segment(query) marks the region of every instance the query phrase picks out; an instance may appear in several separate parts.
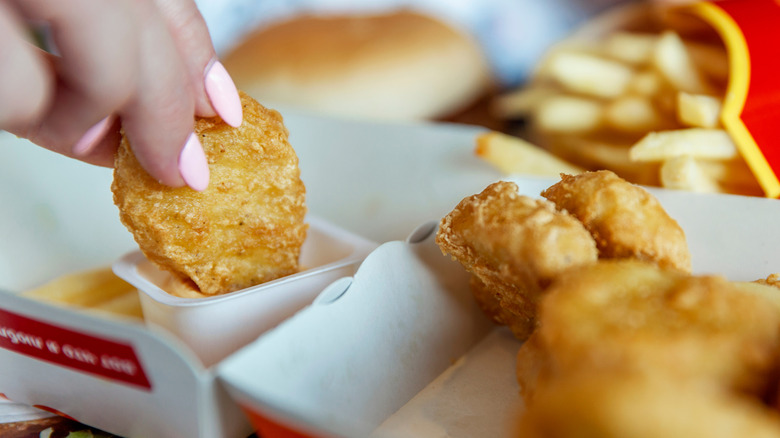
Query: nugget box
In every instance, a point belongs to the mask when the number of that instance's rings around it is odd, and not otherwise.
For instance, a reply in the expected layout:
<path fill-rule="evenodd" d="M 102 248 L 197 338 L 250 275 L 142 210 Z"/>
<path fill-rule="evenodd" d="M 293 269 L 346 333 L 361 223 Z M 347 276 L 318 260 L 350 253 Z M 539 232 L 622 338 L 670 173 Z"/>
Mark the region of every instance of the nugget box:
<path fill-rule="evenodd" d="M 433 241 L 434 224 L 428 224 L 404 243 L 387 243 L 370 254 L 350 282 L 339 283 L 319 305 L 310 306 L 218 366 L 219 378 L 244 408 L 264 437 L 308 436 L 313 437 L 472 437 L 477 436 L 510 437 L 522 407 L 514 367 L 519 344 L 505 328 L 485 328 L 473 302 L 468 300 L 467 279 L 462 268 L 444 259 Z M 723 195 L 705 195 L 659 189 L 649 189 L 685 230 L 692 255 L 693 271 L 698 274 L 720 274 L 737 281 L 761 279 L 780 270 L 780 235 L 771 226 L 780 216 L 780 202 L 770 199 Z M 534 197 L 557 180 L 518 177 L 508 179 L 518 183 L 520 193 Z M 260 362 L 261 358 L 271 356 L 276 360 Z"/>
<path fill-rule="evenodd" d="M 4 171 L 0 172 L 0 238 L 0 380 L 0 397 L 60 414 L 119 435 L 131 437 L 246 437 L 252 429 L 244 414 L 218 381 L 214 362 L 240 348 L 232 338 L 223 342 L 231 346 L 212 357 L 201 355 L 196 341 L 184 339 L 175 330 L 195 327 L 198 319 L 179 318 L 202 305 L 162 303 L 164 311 L 175 318 L 165 324 L 142 323 L 137 320 L 86 313 L 70 308 L 37 302 L 18 294 L 68 273 L 140 259 L 133 238 L 121 224 L 110 194 L 111 171 L 77 162 L 39 148 L 0 131 L 0 156 Z M 307 268 L 329 267 L 323 280 L 298 290 L 293 305 L 258 329 L 264 331 L 312 301 L 335 277 L 351 276 L 363 257 L 380 242 L 404 238 L 416 225 L 444 214 L 453 202 L 496 178 L 496 172 L 472 156 L 474 137 L 483 129 L 448 125 L 358 123 L 284 112 L 291 140 L 298 153 L 318 250 L 313 258 L 304 260 Z M 234 323 L 224 312 L 208 324 Z M 149 299 L 147 310 L 161 304 L 144 291 Z M 224 347 L 218 340 L 208 339 L 212 346 Z M 271 298 L 271 305 L 281 305 L 283 300 Z M 249 343 L 255 334 L 237 344 Z M 216 301 L 239 301 L 233 298 Z"/>
<path fill-rule="evenodd" d="M 233 294 L 205 299 L 179 299 L 168 295 L 134 268 L 144 260 L 120 223 L 110 196 L 110 171 L 67 160 L 6 135 L 4 143 L 5 162 L 18 165 L 3 174 L 2 199 L 5 206 L 4 270 L 0 291 L 0 393 L 4 398 L 60 414 L 122 436 L 245 437 L 252 431 L 240 410 L 217 384 L 211 365 L 249 342 L 311 302 L 322 289 L 336 279 L 351 274 L 376 244 L 317 217 L 307 217 L 310 229 L 301 254 L 302 272 Z M 15 294 L 66 272 L 116 262 L 116 271 L 139 289 L 146 321 L 80 311 L 76 309 L 38 302 Z M 63 177 L 63 183 L 49 186 L 35 172 Z"/>
<path fill-rule="evenodd" d="M 438 220 L 464 197 L 478 192 L 501 176 L 473 155 L 474 138 L 482 129 L 447 125 L 358 123 L 285 113 L 292 141 L 299 155 L 311 213 L 346 232 L 380 244 L 349 272 L 309 290 L 310 302 L 279 324 L 209 366 L 175 333 L 158 325 L 82 312 L 26 299 L 16 294 L 67 272 L 116 262 L 137 249 L 119 222 L 108 190 L 111 172 L 62 158 L 7 135 L 0 137 L 2 158 L 8 170 L 0 173 L 1 230 L 4 244 L 0 249 L 0 341 L 0 392 L 11 400 L 51 410 L 105 430 L 128 437 L 245 437 L 255 428 L 265 437 L 313 436 L 398 437 L 462 436 L 509 436 L 521 407 L 514 376 L 514 358 L 519 344 L 504 330 L 490 326 L 469 297 L 467 273 L 437 249 L 433 237 Z M 720 273 L 734 280 L 752 280 L 780 271 L 780 234 L 772 228 L 780 213 L 778 200 L 651 190 L 686 231 L 696 273 Z M 535 196 L 555 180 L 517 177 L 521 193 Z"/>

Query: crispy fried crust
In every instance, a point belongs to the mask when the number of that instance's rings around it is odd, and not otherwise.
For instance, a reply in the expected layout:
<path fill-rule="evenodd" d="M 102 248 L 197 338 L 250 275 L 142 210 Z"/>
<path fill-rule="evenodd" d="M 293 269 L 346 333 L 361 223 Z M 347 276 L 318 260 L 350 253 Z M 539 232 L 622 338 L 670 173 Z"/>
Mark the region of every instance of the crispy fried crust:
<path fill-rule="evenodd" d="M 767 438 L 780 436 L 780 419 L 775 411 L 750 398 L 717 391 L 702 391 L 683 382 L 645 377 L 585 373 L 569 376 L 542 389 L 520 420 L 516 436 L 526 438 L 560 438 L 583 437 L 616 438 L 630 437 L 637 438 L 699 437 L 722 438 L 744 437 Z"/>
<path fill-rule="evenodd" d="M 763 279 L 756 280 L 756 283 L 775 287 L 780 289 L 780 274 L 775 273 L 768 276 L 767 278 Z"/>
<path fill-rule="evenodd" d="M 550 202 L 519 195 L 515 183 L 498 182 L 492 184 L 480 193 L 463 199 L 440 223 L 436 241 L 442 251 L 461 263 L 467 270 L 476 276 L 495 297 L 501 307 L 512 314 L 512 319 L 502 315 L 503 320 L 511 319 L 512 330 L 521 340 L 533 331 L 536 303 L 543 290 L 558 273 L 572 266 L 596 261 L 597 253 L 594 241 L 582 224 L 568 214 L 558 212 Z"/>
<path fill-rule="evenodd" d="M 132 233 L 139 246 L 148 259 L 179 277 L 193 281 L 202 293 L 212 295 L 234 291 L 297 272 L 300 250 L 306 235 L 305 213 L 305 188 L 300 178 L 297 156 L 288 141 L 288 132 L 279 113 L 264 107 L 242 92 L 244 119 L 240 128 L 233 128 L 216 118 L 196 119 L 195 128 L 207 156 L 210 170 L 210 186 L 201 193 L 186 187 L 173 188 L 162 185 L 147 174 L 135 158 L 127 138 L 123 138 L 116 157 L 112 189 L 121 220 Z"/>
<path fill-rule="evenodd" d="M 592 265 L 573 268 L 560 276 L 549 288 L 539 308 L 539 328 L 521 349 L 518 358 L 543 357 L 543 370 L 529 370 L 527 365 L 518 365 L 518 378 L 523 388 L 535 388 L 536 393 L 548 383 L 574 373 L 591 372 L 607 375 L 625 374 L 662 377 L 705 390 L 713 389 L 761 396 L 771 390 L 780 347 L 780 303 L 717 276 L 693 276 L 635 260 L 606 260 Z"/>
<path fill-rule="evenodd" d="M 478 306 L 487 317 L 497 325 L 507 326 L 513 333 L 516 338 L 521 339 L 526 339 L 529 335 L 529 327 L 533 327 L 533 320 L 529 320 L 526 316 L 516 314 L 503 307 L 499 298 L 494 289 L 490 288 L 476 275 L 472 275 L 470 279 L 470 288 Z"/>
<path fill-rule="evenodd" d="M 579 436 L 608 437 L 628 437 L 711 436 L 715 437 L 756 436 L 780 436 L 780 418 L 777 412 L 763 403 L 763 399 L 774 391 L 780 346 L 780 301 L 772 295 L 773 287 L 747 283 L 737 284 L 716 276 L 693 276 L 674 270 L 664 270 L 650 263 L 624 259 L 600 261 L 596 264 L 573 268 L 560 276 L 549 288 L 539 308 L 539 328 L 518 351 L 517 374 L 527 407 L 520 420 L 520 436 L 549 438 Z"/>
<path fill-rule="evenodd" d="M 555 203 L 558 208 L 567 211 L 580 220 L 594 237 L 598 246 L 600 258 L 633 258 L 655 262 L 662 267 L 674 268 L 686 272 L 691 271 L 691 260 L 684 232 L 674 219 L 669 216 L 657 200 L 647 191 L 622 179 L 610 171 L 584 172 L 576 176 L 562 175 L 561 181 L 542 192 L 542 196 Z"/>

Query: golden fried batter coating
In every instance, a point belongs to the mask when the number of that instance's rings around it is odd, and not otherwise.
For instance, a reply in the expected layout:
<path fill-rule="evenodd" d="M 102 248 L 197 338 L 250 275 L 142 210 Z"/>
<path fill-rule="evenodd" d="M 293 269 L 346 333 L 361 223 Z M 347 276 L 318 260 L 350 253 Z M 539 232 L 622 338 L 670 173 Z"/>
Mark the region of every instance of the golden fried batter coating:
<path fill-rule="evenodd" d="M 549 288 L 539 307 L 539 327 L 517 356 L 519 361 L 526 357 L 542 357 L 543 369 L 518 364 L 518 378 L 523 388 L 529 388 L 537 393 L 550 382 L 585 371 L 609 375 L 627 374 L 645 376 L 659 376 L 708 391 L 717 390 L 763 395 L 771 389 L 780 350 L 780 306 L 777 300 L 767 298 L 765 291 L 753 291 L 716 276 L 693 276 L 672 270 L 664 270 L 650 263 L 624 259 L 601 261 L 595 264 L 573 268 L 563 273 Z M 534 394 L 525 394 L 528 399 L 536 398 Z"/>
<path fill-rule="evenodd" d="M 755 437 L 767 438 L 780 436 L 780 419 L 777 412 L 752 398 L 716 390 L 702 391 L 683 382 L 648 376 L 583 373 L 569 376 L 541 389 L 521 418 L 516 436 L 526 438 L 562 438 L 581 437 L 604 438 L 627 438 L 709 437 L 714 438 Z"/>
<path fill-rule="evenodd" d="M 763 279 L 756 280 L 756 283 L 762 284 L 775 287 L 780 289 L 780 274 L 775 273 L 768 276 L 767 278 Z"/>
<path fill-rule="evenodd" d="M 534 328 L 536 304 L 543 290 L 557 274 L 572 266 L 595 262 L 597 258 L 596 244 L 585 228 L 574 218 L 567 214 L 556 211 L 554 205 L 546 201 L 519 195 L 515 184 L 510 182 L 495 182 L 480 193 L 463 199 L 440 223 L 436 241 L 444 254 L 448 254 L 479 279 L 495 296 L 501 307 L 513 315 L 512 330 L 521 339 L 527 337 Z"/>
<path fill-rule="evenodd" d="M 556 204 L 559 209 L 565 210 L 579 219 L 592 234 L 598 246 L 600 258 L 631 258 L 653 261 L 662 267 L 672 267 L 690 273 L 691 265 L 690 255 L 684 232 L 673 218 L 667 214 L 655 197 L 645 190 L 622 179 L 610 171 L 605 171 L 587 172 L 575 176 L 563 175 L 561 181 L 542 192 L 542 196 Z"/>
<path fill-rule="evenodd" d="M 490 288 L 476 275 L 472 275 L 470 279 L 470 288 L 478 306 L 487 317 L 496 324 L 508 327 L 518 339 L 525 339 L 529 336 L 528 327 L 531 324 L 525 316 L 514 314 L 502 306 L 494 290 Z"/>
<path fill-rule="evenodd" d="M 132 233 L 140 248 L 149 260 L 183 279 L 190 279 L 203 294 L 211 295 L 231 292 L 297 272 L 300 250 L 306 235 L 305 213 L 305 188 L 300 178 L 297 156 L 288 141 L 288 132 L 279 113 L 265 108 L 244 93 L 240 93 L 245 117 L 240 128 L 232 128 L 218 118 L 200 118 L 195 121 L 195 132 L 199 136 L 208 160 L 210 171 L 210 185 L 205 191 L 197 192 L 187 187 L 175 188 L 164 186 L 148 175 L 135 158 L 127 138 L 123 138 L 116 157 L 112 189 L 121 220 Z"/>

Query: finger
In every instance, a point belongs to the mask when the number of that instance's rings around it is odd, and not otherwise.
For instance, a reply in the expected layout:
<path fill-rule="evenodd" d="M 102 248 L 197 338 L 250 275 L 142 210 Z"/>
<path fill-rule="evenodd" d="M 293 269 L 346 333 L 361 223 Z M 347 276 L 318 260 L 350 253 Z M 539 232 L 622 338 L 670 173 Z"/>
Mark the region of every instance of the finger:
<path fill-rule="evenodd" d="M 197 190 L 205 189 L 208 182 L 208 168 L 202 148 L 193 133 L 195 103 L 183 60 L 163 18 L 156 10 L 147 12 L 143 18 L 143 27 L 138 29 L 139 55 L 138 87 L 140 91 L 128 105 L 119 112 L 125 132 L 141 165 L 154 177 L 164 184 L 176 187 L 186 184 Z M 150 8 L 154 8 L 153 4 L 146 4 Z"/>
<path fill-rule="evenodd" d="M 241 125 L 242 115 L 242 107 L 236 87 L 225 68 L 217 59 L 206 23 L 192 0 L 155 0 L 170 30 L 187 66 L 189 78 L 195 92 L 196 115 L 211 117 L 217 114 L 227 123 L 235 127 Z"/>
<path fill-rule="evenodd" d="M 28 0 L 16 2 L 27 18 L 51 23 L 53 37 L 61 56 L 55 58 L 54 65 L 57 75 L 57 84 L 51 107 L 39 124 L 24 135 L 34 142 L 66 155 L 78 157 L 85 155 L 100 141 L 110 125 L 105 118 L 126 105 L 137 89 L 134 64 L 138 51 L 134 36 L 134 24 L 131 1 L 74 0 L 67 2 L 55 2 L 43 0 Z"/>
<path fill-rule="evenodd" d="M 35 47 L 24 39 L 25 31 L 21 25 L 15 11 L 10 8 L 7 4 L 0 2 L 0 66 L 0 103 L 0 129 L 19 129 L 35 123 L 42 116 L 49 104 L 49 97 L 53 84 L 53 75 Z"/>
<path fill-rule="evenodd" d="M 113 115 L 106 118 L 88 131 L 81 139 L 80 143 L 87 142 L 84 151 L 76 151 L 77 158 L 82 161 L 105 167 L 113 167 L 115 159 L 115 154 L 121 138 L 121 123 L 118 117 Z M 78 148 L 79 144 L 77 144 L 74 149 Z"/>

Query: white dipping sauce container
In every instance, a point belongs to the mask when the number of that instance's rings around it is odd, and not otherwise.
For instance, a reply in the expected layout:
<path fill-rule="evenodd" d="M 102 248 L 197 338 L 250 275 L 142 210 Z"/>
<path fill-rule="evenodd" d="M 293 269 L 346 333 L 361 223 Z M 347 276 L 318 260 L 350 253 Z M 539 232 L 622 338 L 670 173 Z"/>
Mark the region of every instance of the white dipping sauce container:
<path fill-rule="evenodd" d="M 201 298 L 181 298 L 163 290 L 172 274 L 157 268 L 139 251 L 128 253 L 113 265 L 114 273 L 138 289 L 145 321 L 151 326 L 163 327 L 184 342 L 207 368 L 247 344 L 309 304 L 327 285 L 340 278 L 353 275 L 362 261 L 378 244 L 344 230 L 317 217 L 308 217 L 309 230 L 301 250 L 300 263 L 303 271 L 235 292 L 217 296 Z"/>

